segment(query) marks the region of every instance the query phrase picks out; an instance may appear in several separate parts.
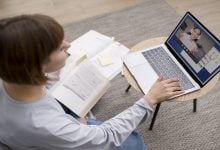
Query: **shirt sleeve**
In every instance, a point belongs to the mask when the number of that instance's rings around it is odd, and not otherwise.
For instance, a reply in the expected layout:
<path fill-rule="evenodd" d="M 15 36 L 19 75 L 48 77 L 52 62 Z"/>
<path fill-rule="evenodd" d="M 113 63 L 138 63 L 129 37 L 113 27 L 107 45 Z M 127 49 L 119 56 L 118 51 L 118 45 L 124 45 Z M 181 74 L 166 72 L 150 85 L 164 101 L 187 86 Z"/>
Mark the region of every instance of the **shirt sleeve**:
<path fill-rule="evenodd" d="M 7 146 L 0 142 L 0 150 L 13 150 L 11 149 Z"/>
<path fill-rule="evenodd" d="M 85 125 L 75 121 L 71 120 L 66 114 L 62 114 L 58 116 L 53 117 L 53 120 L 49 121 L 46 126 L 46 132 L 43 133 L 44 137 L 47 137 L 47 141 L 43 140 L 42 143 L 44 143 L 45 147 L 49 149 L 55 149 L 53 150 L 60 149 L 64 150 L 77 149 L 81 149 L 85 150 L 90 149 L 90 150 L 105 149 L 113 149 L 116 147 L 120 146 L 123 141 L 136 129 L 138 125 L 149 117 L 153 111 L 145 100 L 142 98 L 133 105 L 116 116 L 106 121 L 99 126 L 95 125 Z"/>

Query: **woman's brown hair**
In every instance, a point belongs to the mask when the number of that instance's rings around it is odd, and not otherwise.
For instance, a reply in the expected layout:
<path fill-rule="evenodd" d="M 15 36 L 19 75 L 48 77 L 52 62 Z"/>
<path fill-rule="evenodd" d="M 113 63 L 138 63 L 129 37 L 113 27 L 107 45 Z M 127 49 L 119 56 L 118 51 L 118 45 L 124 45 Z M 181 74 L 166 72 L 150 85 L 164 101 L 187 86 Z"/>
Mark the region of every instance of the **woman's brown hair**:
<path fill-rule="evenodd" d="M 43 64 L 49 61 L 49 55 L 59 47 L 64 37 L 64 33 L 63 29 L 59 23 L 52 18 L 48 16 L 37 14 L 31 15 L 23 15 L 4 19 L 0 20 L 0 78 L 7 82 L 11 83 L 33 85 L 40 85 L 45 84 L 48 79 L 45 75 L 42 68 Z"/>

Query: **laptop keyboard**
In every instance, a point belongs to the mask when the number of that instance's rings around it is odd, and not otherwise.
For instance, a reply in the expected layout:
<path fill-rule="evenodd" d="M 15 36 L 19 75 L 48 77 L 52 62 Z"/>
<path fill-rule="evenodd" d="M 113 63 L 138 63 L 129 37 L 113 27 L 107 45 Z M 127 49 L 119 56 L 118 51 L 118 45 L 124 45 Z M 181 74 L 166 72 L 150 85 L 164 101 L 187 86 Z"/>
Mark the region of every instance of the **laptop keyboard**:
<path fill-rule="evenodd" d="M 170 57 L 163 48 L 164 47 L 158 47 L 156 48 L 148 51 L 142 52 L 142 53 L 146 59 L 150 64 L 158 75 L 162 75 L 164 79 L 173 78 L 173 77 L 179 80 L 180 85 L 183 90 L 187 90 L 193 88 L 194 86 L 186 76 L 177 65 Z"/>

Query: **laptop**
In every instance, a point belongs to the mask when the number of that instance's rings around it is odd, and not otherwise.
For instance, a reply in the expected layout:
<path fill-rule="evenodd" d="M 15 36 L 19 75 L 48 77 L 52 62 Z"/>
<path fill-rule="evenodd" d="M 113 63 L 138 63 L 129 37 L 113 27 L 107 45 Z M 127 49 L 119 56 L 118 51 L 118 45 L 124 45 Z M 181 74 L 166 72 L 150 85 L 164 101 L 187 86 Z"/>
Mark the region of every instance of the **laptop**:
<path fill-rule="evenodd" d="M 219 73 L 220 69 L 220 43 L 218 39 L 201 23 L 189 12 L 187 12 L 170 35 L 164 44 L 158 45 L 135 52 L 128 53 L 128 54 L 122 57 L 123 62 L 125 66 L 136 81 L 139 87 L 145 95 L 160 75 L 161 76 L 166 79 L 170 78 L 174 78 L 178 79 L 181 87 L 184 91 L 182 95 L 199 89 L 202 87 L 217 74 Z"/>

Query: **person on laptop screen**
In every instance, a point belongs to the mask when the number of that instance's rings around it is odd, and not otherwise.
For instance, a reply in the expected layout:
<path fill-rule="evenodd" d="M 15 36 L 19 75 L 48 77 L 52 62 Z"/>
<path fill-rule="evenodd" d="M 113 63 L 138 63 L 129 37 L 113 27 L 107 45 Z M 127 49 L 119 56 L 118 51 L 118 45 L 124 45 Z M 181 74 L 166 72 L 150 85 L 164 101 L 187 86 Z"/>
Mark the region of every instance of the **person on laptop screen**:
<path fill-rule="evenodd" d="M 34 15 L 24 15 L 0 20 L 0 112 L 0 150 L 9 147 L 15 150 L 99 150 L 145 150 L 147 149 L 141 137 L 134 130 L 153 113 L 152 106 L 171 97 L 182 93 L 179 83 L 176 79 L 170 79 L 164 80 L 161 77 L 154 83 L 149 92 L 132 106 L 116 116 L 102 123 L 95 120 L 88 120 L 84 123 L 80 122 L 74 114 L 61 106 L 53 97 L 48 94 L 45 88 L 48 78 L 44 73 L 54 72 L 60 70 L 64 65 L 68 55 L 67 50 L 70 46 L 69 42 L 64 41 L 64 31 L 60 24 L 56 22 L 53 18 L 43 15 L 36 14 Z"/>
<path fill-rule="evenodd" d="M 194 27 L 189 31 L 191 32 L 183 32 L 181 33 L 179 38 L 181 42 L 185 45 L 188 51 L 192 54 L 194 54 L 198 52 L 198 45 L 196 41 L 200 38 L 201 34 L 201 32 L 199 28 L 195 27 Z"/>
<path fill-rule="evenodd" d="M 202 26 L 198 24 L 196 20 L 195 20 L 191 17 L 185 17 L 186 19 L 182 21 L 182 22 L 175 32 L 173 38 L 169 38 L 168 43 L 172 43 L 172 47 L 175 47 L 176 51 L 180 57 L 180 58 L 192 66 L 189 67 L 192 68 L 194 73 L 200 75 L 200 76 L 207 76 L 213 72 L 218 68 L 220 62 L 219 61 L 220 55 L 218 49 L 219 45 L 217 44 L 216 39 L 211 36 L 209 32 L 202 28 Z M 205 73 L 204 69 L 207 70 L 207 75 L 205 75 Z M 205 82 L 205 79 L 201 79 L 199 80 L 204 80 Z M 176 40 L 176 45 L 175 43 Z"/>

